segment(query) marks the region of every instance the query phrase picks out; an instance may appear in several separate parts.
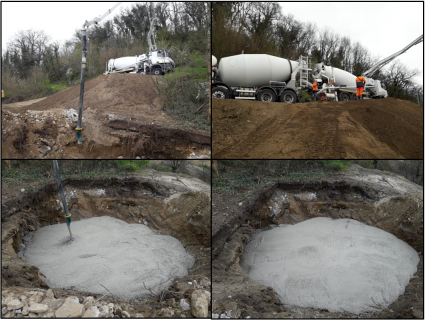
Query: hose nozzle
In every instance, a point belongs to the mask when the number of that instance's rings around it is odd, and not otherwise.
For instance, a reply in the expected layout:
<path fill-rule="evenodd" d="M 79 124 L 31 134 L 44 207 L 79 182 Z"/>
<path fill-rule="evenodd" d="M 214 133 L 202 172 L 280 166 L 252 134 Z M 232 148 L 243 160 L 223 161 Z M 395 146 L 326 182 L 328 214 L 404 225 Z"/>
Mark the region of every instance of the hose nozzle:
<path fill-rule="evenodd" d="M 76 132 L 78 143 L 78 144 L 82 144 L 82 128 L 76 128 Z"/>
<path fill-rule="evenodd" d="M 71 215 L 70 213 L 67 217 L 66 215 L 66 224 L 68 228 L 70 235 L 70 240 L 74 239 L 72 237 L 71 228 L 70 230 L 71 219 Z"/>

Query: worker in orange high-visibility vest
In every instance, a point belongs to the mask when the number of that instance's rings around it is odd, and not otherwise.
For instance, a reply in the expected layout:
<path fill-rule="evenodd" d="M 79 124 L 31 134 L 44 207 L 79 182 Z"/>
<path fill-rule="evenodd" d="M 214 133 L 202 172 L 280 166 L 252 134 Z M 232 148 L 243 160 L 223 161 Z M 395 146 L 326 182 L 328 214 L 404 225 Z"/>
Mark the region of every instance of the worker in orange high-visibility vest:
<path fill-rule="evenodd" d="M 312 86 L 313 96 L 313 101 L 316 101 L 317 99 L 318 86 L 317 81 L 315 78 Z"/>
<path fill-rule="evenodd" d="M 357 93 L 356 92 L 357 99 L 363 99 L 363 91 L 365 83 L 366 82 L 365 78 L 360 75 L 358 75 L 356 79 Z"/>

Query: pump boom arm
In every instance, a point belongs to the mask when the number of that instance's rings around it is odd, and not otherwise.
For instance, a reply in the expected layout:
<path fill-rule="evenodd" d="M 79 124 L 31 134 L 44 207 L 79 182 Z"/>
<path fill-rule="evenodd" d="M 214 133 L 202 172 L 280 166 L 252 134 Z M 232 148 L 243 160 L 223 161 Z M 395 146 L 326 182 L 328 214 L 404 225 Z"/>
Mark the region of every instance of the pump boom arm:
<path fill-rule="evenodd" d="M 88 21 L 86 20 L 83 26 L 84 29 L 89 27 L 90 26 L 94 24 L 97 24 L 107 17 L 113 10 L 119 6 L 122 2 L 119 2 L 116 4 L 103 15 L 95 18 L 92 20 Z"/>
<path fill-rule="evenodd" d="M 397 57 L 405 52 L 413 46 L 423 41 L 423 35 L 419 37 L 407 46 L 401 50 L 386 58 L 380 61 L 375 65 L 371 68 L 363 73 L 362 76 L 369 77 L 370 77 L 378 70 L 390 62 Z"/>

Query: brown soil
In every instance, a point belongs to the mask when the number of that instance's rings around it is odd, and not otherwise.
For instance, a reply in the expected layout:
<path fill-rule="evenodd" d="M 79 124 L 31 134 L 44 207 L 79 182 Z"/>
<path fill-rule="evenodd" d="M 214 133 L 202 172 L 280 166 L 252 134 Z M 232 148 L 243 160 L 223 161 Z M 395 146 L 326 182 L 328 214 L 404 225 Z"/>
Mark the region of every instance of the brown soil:
<path fill-rule="evenodd" d="M 75 86 L 43 99 L 2 105 L 2 157 L 10 159 L 15 158 L 116 158 L 120 156 L 127 158 L 143 157 L 150 158 L 186 158 L 194 152 L 196 156 L 207 155 L 210 148 L 210 134 L 191 128 L 179 128 L 179 123 L 173 118 L 162 111 L 162 104 L 158 96 L 157 83 L 159 77 L 139 74 L 113 74 L 102 75 L 85 83 L 83 118 L 83 144 L 78 145 L 75 132 L 76 118 L 67 120 L 63 112 L 72 108 L 78 113 L 80 85 Z"/>
<path fill-rule="evenodd" d="M 62 182 L 73 221 L 98 216 L 106 215 L 123 220 L 129 223 L 142 223 L 144 218 L 151 229 L 160 234 L 173 236 L 180 240 L 186 249 L 196 260 L 194 267 L 190 269 L 188 276 L 177 278 L 159 302 L 158 295 L 143 301 L 134 300 L 130 303 L 109 297 L 108 301 L 125 305 L 132 314 L 142 313 L 145 318 L 158 316 L 166 301 L 174 298 L 177 303 L 184 297 L 189 298 L 194 288 L 187 283 L 203 284 L 204 289 L 210 291 L 211 279 L 211 227 L 210 190 L 208 185 L 196 179 L 179 175 L 185 186 L 176 179 L 174 174 L 155 172 L 148 176 L 131 176 L 99 180 L 91 179 L 66 179 Z M 48 288 L 38 268 L 27 264 L 23 258 L 18 258 L 17 254 L 23 235 L 30 231 L 34 231 L 44 226 L 64 222 L 63 213 L 57 203 L 59 196 L 56 182 L 51 182 L 14 196 L 10 196 L 2 202 L 2 291 L 16 294 L 38 288 Z M 90 294 L 71 290 L 55 290 L 57 297 L 77 296 L 81 298 Z M 192 317 L 191 311 L 182 311 L 179 306 L 174 305 L 174 318 L 183 314 L 187 317 Z M 103 189 L 106 193 L 101 196 L 96 194 L 98 189 Z"/>
<path fill-rule="evenodd" d="M 232 318 L 312 318 L 423 318 L 423 188 L 395 174 L 353 166 L 351 170 L 345 174 L 329 175 L 316 182 L 306 183 L 295 182 L 287 183 L 274 183 L 266 185 L 243 201 L 245 190 L 234 190 L 234 195 L 213 193 L 212 213 L 213 217 L 212 233 L 213 269 L 213 315 L 227 314 L 232 309 Z M 420 259 L 417 272 L 401 296 L 385 310 L 371 313 L 357 315 L 345 313 L 333 313 L 326 310 L 293 308 L 282 305 L 271 287 L 267 287 L 247 277 L 239 263 L 244 246 L 255 231 L 273 224 L 293 224 L 319 216 L 337 218 L 351 218 L 382 229 L 395 235 L 408 243 L 419 252 Z M 280 214 L 272 215 L 269 208 L 275 206 L 275 201 L 284 193 L 289 200 L 281 206 Z M 313 201 L 301 195 L 312 192 L 316 193 L 317 199 Z"/>
<path fill-rule="evenodd" d="M 322 158 L 365 159 L 379 159 L 398 158 L 418 159 L 423 157 L 423 110 L 409 101 L 387 98 L 388 99 L 339 102 L 313 102 L 298 104 L 269 103 L 256 101 L 229 100 L 213 99 L 213 157 L 218 159 L 233 158 L 274 158 L 278 159 L 305 158 L 318 159 Z"/>

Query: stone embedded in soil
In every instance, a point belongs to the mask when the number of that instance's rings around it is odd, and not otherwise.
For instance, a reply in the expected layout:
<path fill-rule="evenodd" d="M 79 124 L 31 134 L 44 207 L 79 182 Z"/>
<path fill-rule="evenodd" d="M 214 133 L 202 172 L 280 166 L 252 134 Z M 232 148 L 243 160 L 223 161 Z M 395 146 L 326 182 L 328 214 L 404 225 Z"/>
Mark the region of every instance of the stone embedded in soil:
<path fill-rule="evenodd" d="M 54 299 L 54 295 L 52 290 L 51 289 L 48 289 L 47 293 L 46 291 L 46 297 L 52 299 Z"/>
<path fill-rule="evenodd" d="M 29 312 L 36 313 L 38 314 L 41 313 L 48 311 L 49 308 L 48 307 L 46 304 L 41 304 L 35 303 L 31 305 L 30 305 L 28 309 Z"/>
<path fill-rule="evenodd" d="M 180 305 L 183 310 L 189 310 L 191 309 L 190 304 L 185 300 L 187 299 L 181 299 L 180 301 Z"/>
<path fill-rule="evenodd" d="M 129 224 L 121 220 L 104 216 L 77 221 L 72 223 L 73 241 L 69 242 L 69 236 L 65 224 L 52 225 L 42 228 L 35 234 L 33 239 L 29 236 L 24 252 L 28 263 L 38 266 L 46 278 L 46 282 L 53 288 L 67 288 L 74 286 L 75 290 L 103 294 L 107 292 L 104 287 L 108 288 L 116 297 L 126 300 L 151 295 L 144 286 L 159 291 L 166 288 L 172 279 L 187 275 L 188 269 L 194 265 L 194 258 L 186 252 L 181 243 L 171 236 L 157 235 L 145 225 Z"/>
<path fill-rule="evenodd" d="M 197 318 L 206 318 L 208 315 L 208 300 L 205 294 L 200 290 L 196 290 L 192 292 L 191 298 L 192 314 Z"/>
<path fill-rule="evenodd" d="M 12 310 L 19 309 L 23 307 L 23 305 L 20 300 L 16 299 L 12 299 L 14 300 L 10 300 L 7 304 L 7 310 Z"/>
<path fill-rule="evenodd" d="M 403 294 L 406 286 L 416 270 L 419 259 L 417 252 L 410 246 L 393 235 L 375 227 L 368 226 L 355 220 L 348 219 L 313 218 L 294 225 L 281 225 L 271 230 L 258 232 L 246 247 L 242 259 L 242 266 L 250 278 L 274 289 L 285 306 L 327 309 L 332 312 L 340 312 L 345 311 L 356 314 L 369 311 L 377 311 L 375 303 L 386 307 Z"/>
<path fill-rule="evenodd" d="M 55 313 L 56 318 L 74 318 L 81 317 L 84 310 L 84 306 L 81 304 L 77 303 L 72 299 L 67 298 L 64 303 Z"/>
<path fill-rule="evenodd" d="M 99 317 L 100 312 L 96 306 L 93 306 L 87 309 L 82 317 L 85 318 L 95 318 Z"/>

